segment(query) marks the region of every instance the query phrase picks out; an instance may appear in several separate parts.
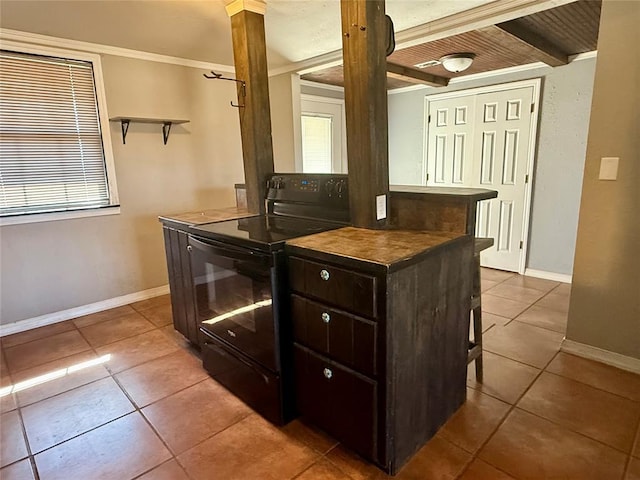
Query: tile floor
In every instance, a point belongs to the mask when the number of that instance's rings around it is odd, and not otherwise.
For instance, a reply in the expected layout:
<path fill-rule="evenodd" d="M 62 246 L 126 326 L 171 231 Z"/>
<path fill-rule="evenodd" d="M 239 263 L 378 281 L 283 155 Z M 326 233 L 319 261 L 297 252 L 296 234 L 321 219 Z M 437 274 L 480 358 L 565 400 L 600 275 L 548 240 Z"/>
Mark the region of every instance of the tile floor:
<path fill-rule="evenodd" d="M 363 461 L 329 437 L 297 420 L 282 428 L 274 428 L 205 374 L 197 355 L 172 327 L 169 299 L 163 296 L 1 339 L 0 388 L 19 384 L 25 389 L 0 397 L 1 416 L 0 479 L 29 479 L 171 479 L 252 479 L 351 480 L 387 478 L 381 471 Z M 472 365 L 468 377 L 468 401 L 398 474 L 397 479 L 615 479 L 640 480 L 640 376 L 559 352 L 565 329 L 570 289 L 568 285 L 491 270 L 482 270 L 485 358 L 484 383 L 476 383 Z"/>

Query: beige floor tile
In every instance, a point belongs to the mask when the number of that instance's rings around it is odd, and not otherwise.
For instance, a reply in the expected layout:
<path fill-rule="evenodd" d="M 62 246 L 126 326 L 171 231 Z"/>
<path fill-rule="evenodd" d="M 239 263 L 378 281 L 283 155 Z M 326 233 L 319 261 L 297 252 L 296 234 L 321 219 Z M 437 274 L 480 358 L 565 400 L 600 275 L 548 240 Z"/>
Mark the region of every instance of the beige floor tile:
<path fill-rule="evenodd" d="M 536 302 L 536 306 L 543 307 L 559 311 L 564 313 L 568 313 L 569 307 L 569 303 L 570 299 L 569 295 L 561 294 L 557 294 L 552 291 L 541 299 Z"/>
<path fill-rule="evenodd" d="M 486 294 L 493 295 L 517 301 L 522 303 L 531 304 L 542 298 L 544 292 L 536 289 L 515 285 L 505 283 L 498 284 L 498 285 L 486 291 Z"/>
<path fill-rule="evenodd" d="M 640 480 L 640 459 L 631 457 L 624 480 Z"/>
<path fill-rule="evenodd" d="M 514 478 L 481 460 L 476 458 L 469 466 L 462 476 L 459 477 L 459 480 L 515 480 Z"/>
<path fill-rule="evenodd" d="M 483 349 L 538 368 L 544 368 L 559 350 L 564 335 L 559 333 L 518 322 L 512 322 L 504 327 L 494 327 L 483 335 Z"/>
<path fill-rule="evenodd" d="M 31 464 L 29 460 L 30 459 L 26 459 L 15 463 L 0 470 L 0 479 L 5 480 L 35 480 Z"/>
<path fill-rule="evenodd" d="M 517 317 L 514 320 L 564 334 L 566 332 L 567 320 L 567 313 L 535 305 L 533 305 Z"/>
<path fill-rule="evenodd" d="M 81 328 L 101 322 L 114 319 L 122 316 L 134 313 L 136 311 L 129 305 L 122 306 L 87 315 L 73 319 L 73 322 L 77 328 Z"/>
<path fill-rule="evenodd" d="M 621 478 L 627 455 L 614 449 L 557 425 L 549 421 L 515 408 L 479 454 L 479 458 L 520 480 L 561 479 L 600 480 L 617 479 Z"/>
<path fill-rule="evenodd" d="M 118 373 L 130 368 L 177 351 L 179 347 L 165 335 L 157 329 L 103 346 L 96 349 L 99 355 L 110 355 L 111 357 L 106 367 L 113 373 Z"/>
<path fill-rule="evenodd" d="M 21 382 L 41 382 L 17 392 L 16 396 L 21 406 L 25 406 L 94 381 L 109 376 L 109 372 L 105 368 L 103 363 L 82 367 L 88 362 L 94 361 L 99 358 L 93 351 L 87 351 L 16 373 L 13 377 L 18 387 Z"/>
<path fill-rule="evenodd" d="M 544 371 L 519 402 L 518 407 L 529 412 L 548 419 L 571 430 L 582 434 L 628 453 L 631 451 L 640 415 L 640 403 L 629 400 L 570 379 L 549 373 Z"/>
<path fill-rule="evenodd" d="M 291 439 L 256 414 L 248 417 L 182 454 L 177 459 L 193 480 L 211 480 L 211 466 L 215 465 L 216 478 L 228 480 L 241 480 L 252 479 L 271 480 L 291 478 L 303 471 L 320 458 L 317 452 Z"/>
<path fill-rule="evenodd" d="M 471 461 L 472 456 L 460 448 L 437 435 L 424 446 L 415 455 L 400 471 L 395 478 L 399 480 L 447 479 L 455 479 Z"/>
<path fill-rule="evenodd" d="M 582 382 L 597 388 L 640 402 L 640 375 L 622 370 L 597 362 L 562 352 L 560 352 L 549 365 L 546 369 L 547 371 Z"/>
<path fill-rule="evenodd" d="M 251 409 L 231 393 L 211 379 L 206 379 L 201 382 L 163 399 L 143 409 L 144 414 L 172 451 L 176 455 L 195 446 L 208 438 L 243 419 L 252 413 Z"/>
<path fill-rule="evenodd" d="M 171 305 L 162 305 L 148 308 L 140 311 L 143 316 L 157 327 L 162 327 L 173 324 L 173 321 Z"/>
<path fill-rule="evenodd" d="M 144 300 L 132 303 L 130 306 L 134 309 L 138 311 L 142 311 L 159 307 L 171 306 L 171 301 L 170 294 L 166 294 L 154 297 Z"/>
<path fill-rule="evenodd" d="M 504 282 L 504 283 L 508 285 L 514 285 L 516 286 L 530 288 L 538 290 L 542 292 L 547 293 L 557 287 L 560 283 L 555 281 L 528 276 L 520 275 L 515 275 Z"/>
<path fill-rule="evenodd" d="M 15 394 L 7 392 L 0 393 L 0 414 L 1 414 L 17 409 L 17 400 Z M 9 375 L 8 370 L 5 370 L 0 378 L 0 390 L 8 389 L 12 387 L 13 385 L 12 377 Z"/>
<path fill-rule="evenodd" d="M 478 391 L 469 388 L 467 392 L 467 400 L 439 431 L 439 435 L 468 452 L 475 453 L 494 431 L 510 409 L 510 405 Z"/>
<path fill-rule="evenodd" d="M 368 462 L 353 452 L 342 445 L 338 445 L 326 454 L 326 458 L 332 463 L 354 480 L 378 480 L 395 478 L 388 475 L 374 465 Z"/>
<path fill-rule="evenodd" d="M 488 280 L 498 282 L 502 282 L 511 278 L 515 275 L 513 272 L 510 272 L 493 269 L 483 267 L 481 270 L 481 281 Z"/>
<path fill-rule="evenodd" d="M 482 293 L 482 311 L 490 313 L 511 319 L 514 318 L 528 308 L 530 304 L 513 300 L 506 298 L 488 294 L 489 293 Z"/>
<path fill-rule="evenodd" d="M 51 336 L 45 340 L 38 340 L 8 348 L 5 351 L 6 358 L 9 369 L 12 374 L 27 369 L 63 358 L 92 349 L 89 345 L 77 330 L 72 330 Z"/>
<path fill-rule="evenodd" d="M 42 327 L 33 329 L 0 338 L 3 348 L 7 348 L 18 345 L 41 339 L 48 338 L 54 335 L 76 329 L 74 325 L 71 321 L 65 321 Z"/>
<path fill-rule="evenodd" d="M 109 377 L 64 393 L 23 408 L 22 413 L 28 440 L 33 453 L 39 452 L 115 419 L 133 411 L 133 406 L 115 382 Z"/>
<path fill-rule="evenodd" d="M 196 359 L 183 351 L 179 350 L 175 352 L 125 371 L 117 375 L 118 382 L 122 385 L 133 400 L 139 407 L 143 407 L 197 383 L 208 377 L 207 373 L 202 367 L 201 363 Z"/>
<path fill-rule="evenodd" d="M 142 476 L 137 478 L 137 480 L 189 480 L 185 472 L 175 459 L 173 459 L 159 466 Z"/>
<path fill-rule="evenodd" d="M 181 333 L 176 330 L 173 325 L 167 325 L 167 326 L 159 328 L 160 331 L 180 348 L 185 349 L 189 349 L 191 344 Z"/>
<path fill-rule="evenodd" d="M 122 316 L 90 325 L 86 327 L 80 328 L 80 332 L 94 348 L 113 343 L 120 340 L 138 335 L 144 332 L 152 330 L 157 327 L 147 320 L 139 312 L 134 312 Z"/>
<path fill-rule="evenodd" d="M 281 431 L 294 440 L 296 440 L 304 444 L 322 454 L 326 454 L 330 450 L 338 444 L 338 442 L 327 434 L 315 427 L 306 423 L 302 419 L 297 419 L 292 421 L 285 426 L 281 428 Z"/>
<path fill-rule="evenodd" d="M 490 328 L 494 326 L 504 326 L 508 323 L 512 321 L 512 319 L 493 314 L 486 312 L 482 312 L 482 329 L 484 333 Z"/>
<path fill-rule="evenodd" d="M 569 296 L 571 292 L 571 289 L 572 285 L 568 283 L 561 283 L 550 293 L 556 294 Z"/>
<path fill-rule="evenodd" d="M 300 475 L 296 477 L 296 480 L 351 480 L 351 478 L 326 459 L 321 459 Z"/>
<path fill-rule="evenodd" d="M 482 278 L 481 281 L 481 292 L 483 292 L 483 293 L 499 284 L 500 282 L 490 280 Z"/>
<path fill-rule="evenodd" d="M 3 467 L 21 459 L 25 458 L 28 454 L 22 428 L 22 424 L 17 410 L 2 414 L 0 418 L 0 467 Z"/>
<path fill-rule="evenodd" d="M 468 366 L 467 385 L 482 392 L 511 404 L 514 404 L 532 383 L 541 371 L 532 367 L 486 351 L 483 352 L 484 376 L 482 383 L 477 382 L 475 378 L 475 371 L 473 363 Z"/>
<path fill-rule="evenodd" d="M 131 479 L 168 460 L 171 456 L 160 440 L 144 420 L 139 413 L 132 413 L 43 452 L 34 457 L 41 479 L 54 480 L 87 479 L 116 480 Z"/>

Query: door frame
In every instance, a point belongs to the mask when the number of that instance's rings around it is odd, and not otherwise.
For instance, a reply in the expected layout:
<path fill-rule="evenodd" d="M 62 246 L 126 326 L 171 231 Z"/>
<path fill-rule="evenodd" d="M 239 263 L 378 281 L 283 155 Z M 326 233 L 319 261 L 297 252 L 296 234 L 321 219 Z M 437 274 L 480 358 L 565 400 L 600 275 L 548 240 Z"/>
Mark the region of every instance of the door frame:
<path fill-rule="evenodd" d="M 342 126 L 340 134 L 341 138 L 341 148 L 340 173 L 346 173 L 347 169 L 347 156 L 346 133 L 346 122 L 345 103 L 344 99 L 320 96 L 308 94 L 300 94 L 300 110 L 297 122 L 301 126 L 302 116 L 306 111 L 301 107 L 303 101 L 331 104 L 340 106 L 341 114 L 341 124 Z M 298 159 L 296 159 L 296 171 L 303 172 L 303 165 L 302 154 L 300 154 L 299 163 L 298 165 Z M 300 145 L 302 145 L 302 138 L 300 135 Z M 300 146 L 301 152 L 302 150 L 302 146 Z M 302 131 L 300 126 L 300 133 Z"/>
<path fill-rule="evenodd" d="M 422 172 L 423 176 L 422 180 L 426 186 L 428 150 L 429 121 L 428 121 L 430 101 L 443 100 L 465 96 L 499 92 L 528 87 L 533 88 L 533 110 L 530 125 L 530 139 L 527 157 L 527 163 L 526 174 L 529 180 L 525 182 L 525 195 L 523 211 L 522 240 L 523 244 L 518 267 L 518 274 L 524 274 L 528 255 L 529 230 L 532 204 L 531 202 L 534 171 L 538 140 L 537 135 L 537 130 L 539 119 L 541 82 L 541 78 L 535 78 L 526 80 L 453 91 L 425 96 L 424 123 L 423 153 Z"/>

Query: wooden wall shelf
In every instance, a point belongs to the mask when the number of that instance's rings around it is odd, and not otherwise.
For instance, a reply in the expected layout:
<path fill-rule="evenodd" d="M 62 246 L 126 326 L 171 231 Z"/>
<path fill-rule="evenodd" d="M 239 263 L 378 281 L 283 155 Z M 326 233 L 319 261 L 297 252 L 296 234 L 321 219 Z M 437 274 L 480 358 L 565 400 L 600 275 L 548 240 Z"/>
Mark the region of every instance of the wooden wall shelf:
<path fill-rule="evenodd" d="M 190 120 L 177 119 L 147 118 L 118 116 L 110 118 L 110 121 L 119 121 L 121 124 L 123 144 L 126 144 L 126 138 L 130 122 L 138 123 L 157 124 L 161 124 L 164 144 L 167 144 L 168 139 L 172 124 L 181 124 L 188 123 Z"/>

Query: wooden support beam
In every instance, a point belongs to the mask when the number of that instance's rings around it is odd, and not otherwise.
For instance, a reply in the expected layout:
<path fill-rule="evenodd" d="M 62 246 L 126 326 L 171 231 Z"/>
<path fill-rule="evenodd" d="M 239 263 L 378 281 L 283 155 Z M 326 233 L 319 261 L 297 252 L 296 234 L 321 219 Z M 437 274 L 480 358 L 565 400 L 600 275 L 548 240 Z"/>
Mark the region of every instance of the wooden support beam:
<path fill-rule="evenodd" d="M 449 78 L 433 75 L 417 69 L 403 66 L 395 63 L 387 62 L 387 76 L 408 82 L 419 84 L 424 84 L 436 87 L 447 86 L 449 82 Z"/>
<path fill-rule="evenodd" d="M 235 0 L 226 6 L 231 22 L 232 36 L 236 79 L 246 82 L 245 93 L 241 84 L 238 84 L 238 104 L 243 106 L 238 108 L 240 120 L 241 136 L 248 210 L 253 213 L 265 213 L 266 179 L 274 170 L 269 97 L 264 24 L 264 2 L 257 0 Z"/>
<path fill-rule="evenodd" d="M 480 29 L 494 40 L 515 51 L 533 57 L 546 64 L 554 67 L 569 64 L 568 55 L 557 48 L 553 43 L 537 34 L 523 27 L 515 21 L 510 21 Z"/>
<path fill-rule="evenodd" d="M 389 196 L 388 165 L 388 123 L 386 77 L 386 42 L 387 36 L 384 0 L 341 0 L 341 5 L 344 75 L 344 88 L 346 119 L 350 203 L 352 222 L 355 226 L 365 228 L 384 228 L 387 224 L 387 216 Z M 385 213 L 384 218 L 379 218 L 377 205 Z"/>

